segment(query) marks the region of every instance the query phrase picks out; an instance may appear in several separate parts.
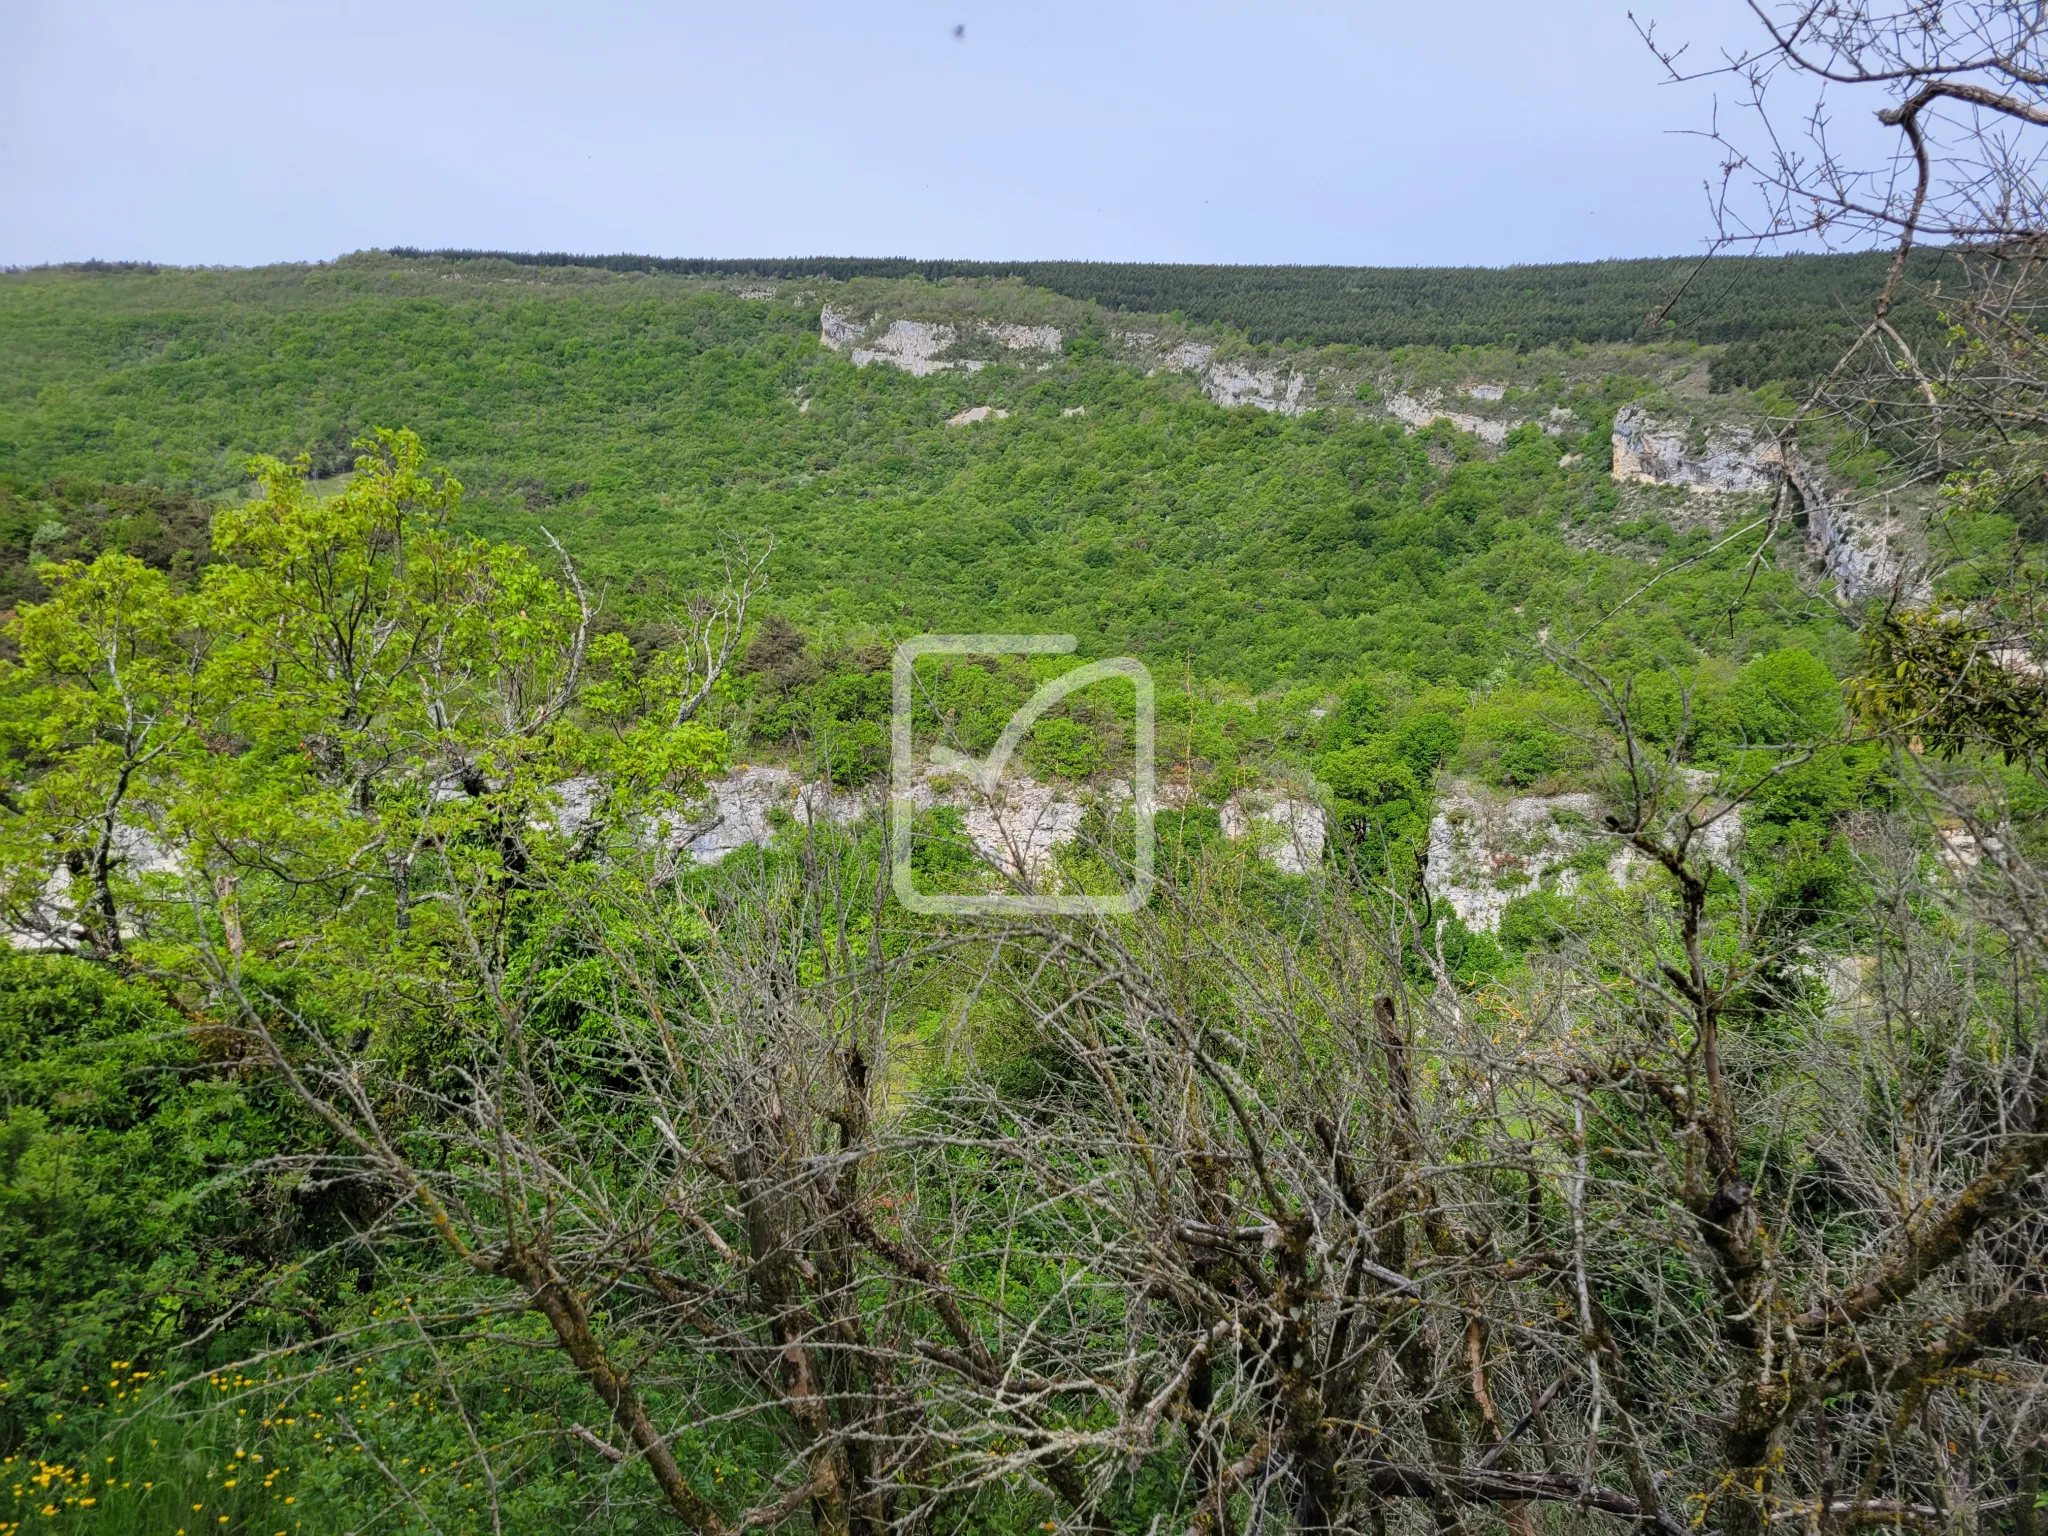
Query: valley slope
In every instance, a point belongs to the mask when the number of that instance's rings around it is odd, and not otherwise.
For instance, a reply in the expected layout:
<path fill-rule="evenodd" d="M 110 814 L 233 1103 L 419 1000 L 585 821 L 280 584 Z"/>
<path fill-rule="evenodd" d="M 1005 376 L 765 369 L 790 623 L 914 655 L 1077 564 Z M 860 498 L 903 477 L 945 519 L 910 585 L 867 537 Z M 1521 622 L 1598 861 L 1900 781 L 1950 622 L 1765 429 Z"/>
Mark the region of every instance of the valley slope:
<path fill-rule="evenodd" d="M 1711 545 L 1719 514 L 1663 517 L 1609 477 L 1613 413 L 1646 396 L 1704 415 L 1757 414 L 1743 397 L 1708 393 L 1714 350 L 1686 341 L 1457 349 L 1282 346 L 1168 317 L 1143 319 L 1005 279 L 760 279 L 365 255 L 316 266 L 241 271 L 45 270 L 0 276 L 0 327 L 11 363 L 0 385 L 0 465 L 22 490 L 66 476 L 238 495 L 249 452 L 309 453 L 316 476 L 346 470 L 352 439 L 372 425 L 408 424 L 463 478 L 477 531 L 538 543 L 543 525 L 611 588 L 613 611 L 629 620 L 659 577 L 689 583 L 724 543 L 773 536 L 776 605 L 841 640 L 942 628 L 1072 629 L 1086 654 L 1121 651 L 1257 690 L 1290 679 L 1336 680 L 1364 664 L 1472 686 L 1538 639 L 1580 633 L 1644 582 Z M 1605 645 L 1668 660 L 1751 655 L 1796 637 L 1843 656 L 1848 632 L 1786 543 L 1784 569 L 1762 572 L 1761 602 L 1734 605 L 1745 549 L 1682 565 Z M 1057 348 L 988 346 L 968 365 L 914 374 L 884 358 L 866 367 L 820 338 L 829 313 L 884 338 L 892 322 L 1056 329 Z"/>

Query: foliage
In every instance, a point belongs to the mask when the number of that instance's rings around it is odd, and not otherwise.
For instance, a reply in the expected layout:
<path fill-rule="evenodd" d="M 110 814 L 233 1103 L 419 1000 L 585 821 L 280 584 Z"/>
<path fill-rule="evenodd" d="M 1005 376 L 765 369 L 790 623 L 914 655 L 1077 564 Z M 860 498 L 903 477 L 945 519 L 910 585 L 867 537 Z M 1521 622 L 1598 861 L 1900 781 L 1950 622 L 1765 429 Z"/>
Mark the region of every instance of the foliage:
<path fill-rule="evenodd" d="M 0 693 L 0 867 L 11 929 L 54 952 L 0 962 L 0 1421 L 22 1468 L 17 1520 L 134 1531 L 195 1513 L 214 1526 L 497 1528 L 1125 1529 L 1372 1529 L 1400 1509 L 1533 1531 L 1532 1506 L 1665 1531 L 1801 1523 L 1855 1475 L 1881 1517 L 2029 1487 L 2019 1369 L 2048 1328 L 2038 1295 L 2039 957 L 2026 857 L 2048 821 L 2016 595 L 1890 615 L 1848 711 L 1838 677 L 1859 643 L 1847 619 L 1679 530 L 1659 568 L 1590 546 L 1617 506 L 1597 450 L 1628 382 L 1580 388 L 1582 439 L 1522 428 L 1496 450 L 1448 429 L 1216 410 L 1185 378 L 1134 378 L 1086 328 L 1057 361 L 922 378 L 853 366 L 812 341 L 816 313 L 593 268 L 518 268 L 531 284 L 492 292 L 479 265 L 368 259 L 290 274 L 10 273 L 0 304 L 29 361 L 0 403 L 14 528 L 65 506 L 66 534 L 27 538 Z M 709 869 L 681 855 L 707 780 L 743 750 L 858 789 L 885 768 L 893 634 L 1009 624 L 1149 657 L 1159 674 L 1160 889 L 1130 918 L 956 925 L 891 906 L 881 828 L 799 823 Z M 1428 829 L 1446 772 L 1515 796 L 1598 789 L 1608 817 L 1547 885 L 1519 885 L 1491 934 L 1432 894 Z M 914 677 L 920 735 L 980 754 L 1064 657 L 927 660 Z M 1326 867 L 1283 876 L 1221 834 L 1226 796 L 1278 783 L 1327 797 L 1337 833 Z M 652 580 L 747 527 L 776 532 L 786 610 L 748 622 Z M 1128 710 L 1105 689 L 1047 713 L 1022 761 L 1073 790 L 1128 760 Z M 222 502 L 204 552 L 151 492 L 48 478 L 88 469 L 254 490 Z M 930 887 L 985 889 L 957 809 L 921 814 L 911 859 Z M 1084 886 L 1129 857 L 1131 816 L 1103 797 L 1051 877 Z M 463 475 L 430 469 L 423 438 L 341 418 L 417 406 Z M 1610 272 L 1571 302 L 1615 308 L 1644 273 Z M 1775 299 L 1811 308 L 1810 268 L 1784 265 Z M 970 399 L 1014 411 L 967 432 L 942 423 Z"/>
<path fill-rule="evenodd" d="M 2000 601 L 1968 608 L 1897 609 L 1884 615 L 1867 633 L 1870 663 L 1856 685 L 1855 700 L 1869 716 L 1949 757 L 1978 752 L 1997 753 L 2007 764 L 2048 754 L 2048 688 L 2044 688 L 2039 663 L 2029 648 L 2040 632 L 2025 588 L 2015 588 Z"/>
<path fill-rule="evenodd" d="M 839 258 L 771 260 L 594 256 L 397 248 L 390 254 L 458 263 L 487 262 L 532 267 L 584 266 L 608 271 L 801 279 L 1016 277 L 1028 284 L 1124 311 L 1181 315 L 1243 331 L 1254 339 L 1380 347 L 1508 344 L 1526 349 L 1553 343 L 1633 340 L 1650 328 L 1704 342 L 1733 342 L 1726 384 L 1717 358 L 1718 387 L 1813 377 L 1830 366 L 1847 329 L 1840 313 L 1877 291 L 1888 259 L 1882 255 L 1682 258 L 1488 268 L 1277 267 L 1061 262 L 982 262 Z M 1916 276 L 1932 276 L 1936 261 L 1929 255 L 1916 266 Z"/>
<path fill-rule="evenodd" d="M 772 533 L 777 604 L 840 648 L 919 631 L 1073 631 L 1084 655 L 1136 654 L 1158 670 L 1265 689 L 1300 681 L 1333 684 L 1367 667 L 1471 687 L 1550 633 L 1581 633 L 1643 583 L 1641 562 L 1590 546 L 1616 495 L 1605 471 L 1608 416 L 1645 386 L 1640 374 L 1555 382 L 1543 397 L 1576 412 L 1585 436 L 1557 440 L 1529 426 L 1494 456 L 1454 433 L 1415 434 L 1344 411 L 1296 417 L 1217 409 L 1186 376 L 1141 377 L 1109 356 L 1061 357 L 1044 370 L 1013 361 L 921 378 L 849 361 L 817 344 L 815 309 L 703 290 L 678 277 L 360 257 L 326 266 L 241 273 L 42 271 L 0 275 L 0 329 L 20 365 L 0 387 L 0 465 L 35 483 L 82 473 L 239 494 L 248 453 L 306 452 L 310 471 L 340 471 L 364 423 L 407 421 L 465 484 L 461 530 L 546 549 L 543 528 L 562 540 L 629 637 L 663 617 L 654 572 L 700 568 L 732 534 Z M 1641 620 L 1601 638 L 1678 663 L 1799 643 L 1845 661 L 1852 648 L 1840 619 L 1767 569 L 1744 606 L 1745 549 L 1733 547 L 1670 573 Z M 1396 364 L 1411 384 L 1454 387 L 1467 362 L 1418 350 Z M 949 430 L 948 417 L 976 403 L 1006 407 L 1011 419 Z M 857 768 L 873 744 L 849 741 L 841 755 Z"/>
<path fill-rule="evenodd" d="M 98 1383 L 112 1363 L 125 1397 L 164 1372 L 176 1346 L 221 1314 L 291 1246 L 292 1206 L 252 1166 L 295 1139 L 293 1120 L 266 1085 L 251 1081 L 172 1011 L 155 991 L 68 957 L 0 955 L 0 1248 L 0 1450 L 16 1452 L 26 1443 L 71 1441 L 103 1415 Z"/>
<path fill-rule="evenodd" d="M 209 530 L 215 509 L 191 495 L 144 485 L 110 485 L 88 480 L 58 480 L 44 487 L 0 483 L 0 608 L 41 595 L 37 569 L 44 564 L 86 561 L 107 550 L 129 553 L 146 564 L 185 577 L 213 558 Z"/>

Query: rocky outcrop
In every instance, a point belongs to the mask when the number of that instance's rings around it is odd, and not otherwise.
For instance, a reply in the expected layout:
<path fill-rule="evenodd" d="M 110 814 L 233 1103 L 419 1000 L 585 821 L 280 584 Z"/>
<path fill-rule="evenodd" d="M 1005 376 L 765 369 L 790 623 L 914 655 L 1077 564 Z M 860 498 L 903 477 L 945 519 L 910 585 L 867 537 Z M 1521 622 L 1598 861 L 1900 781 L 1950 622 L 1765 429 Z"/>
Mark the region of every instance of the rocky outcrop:
<path fill-rule="evenodd" d="M 864 367 L 878 362 L 891 365 L 918 377 L 954 368 L 955 361 L 941 359 L 939 355 L 952 349 L 956 338 L 955 330 L 951 325 L 911 320 L 895 320 L 883 334 L 866 345 L 853 347 L 849 356 L 856 367 Z"/>
<path fill-rule="evenodd" d="M 1646 860 L 1617 844 L 1588 864 L 1585 854 L 1602 842 L 1600 802 L 1590 794 L 1512 796 L 1454 778 L 1443 783 L 1430 831 L 1424 883 L 1441 916 L 1454 913 L 1475 930 L 1495 931 L 1510 900 L 1533 889 L 1573 892 L 1587 867 L 1602 868 L 1618 884 L 1627 884 L 1647 870 Z M 768 847 L 780 825 L 854 826 L 887 813 L 889 786 L 881 783 L 847 791 L 776 766 L 744 765 L 707 783 L 702 803 L 643 821 L 639 841 L 699 866 L 717 865 L 740 849 Z M 953 768 L 928 764 L 911 783 L 908 799 L 915 809 L 952 808 L 977 855 L 995 870 L 1015 878 L 1042 878 L 1060 849 L 1075 841 L 1092 808 L 1127 805 L 1131 789 L 1115 782 L 1102 792 L 1011 774 L 989 795 Z M 1326 812 L 1307 789 L 1284 787 L 1237 790 L 1219 808 L 1220 830 L 1286 874 L 1307 874 L 1321 866 L 1329 834 Z M 7 937 L 16 947 L 41 948 L 71 944 L 79 937 L 70 880 L 61 870 L 52 876 L 32 912 L 18 918 Z M 571 839 L 589 827 L 603 798 L 601 781 L 585 776 L 554 786 L 552 807 L 535 824 Z M 180 875 L 183 861 L 140 830 L 121 828 L 117 849 L 128 874 Z M 1702 854 L 1723 866 L 1731 862 L 1741 829 L 1732 813 L 1703 835 Z M 1978 850 L 1966 837 L 1944 837 L 1944 859 L 1958 869 L 1975 862 Z M 1184 784 L 1159 785 L 1159 807 L 1178 810 L 1194 803 Z M 1688 787 L 1705 795 L 1712 781 L 1694 774 Z"/>
<path fill-rule="evenodd" d="M 6 940 L 13 948 L 32 951 L 70 950 L 88 938 L 88 927 L 77 918 L 82 904 L 89 901 L 91 885 L 60 864 L 52 871 L 26 909 L 15 913 L 5 929 Z M 113 829 L 110 861 L 123 877 L 183 877 L 187 866 L 177 851 L 140 826 L 122 822 Z M 133 937 L 136 928 L 126 914 L 119 923 L 124 937 Z"/>
<path fill-rule="evenodd" d="M 827 306 L 821 311 L 820 340 L 827 348 L 844 352 L 855 346 L 868 329 L 867 324 L 856 317 L 838 312 Z"/>
<path fill-rule="evenodd" d="M 1567 895 L 1578 889 L 1586 869 L 1600 869 L 1618 885 L 1626 885 L 1649 869 L 1647 859 L 1603 831 L 1605 808 L 1596 796 L 1585 793 L 1517 796 L 1495 792 L 1471 780 L 1449 779 L 1442 785 L 1429 837 L 1424 883 L 1441 917 L 1453 913 L 1474 930 L 1495 932 L 1510 901 L 1539 889 Z M 1723 868 L 1731 867 L 1741 834 L 1740 816 L 1731 810 L 1704 828 L 1696 845 L 1700 857 Z M 1712 789 L 1711 775 L 1687 770 L 1686 786 L 1690 794 L 1706 796 Z"/>
<path fill-rule="evenodd" d="M 1227 408 L 1248 405 L 1285 415 L 1299 415 L 1309 408 L 1301 400 L 1307 380 L 1303 374 L 1275 369 L 1253 369 L 1234 362 L 1211 365 L 1203 375 L 1203 391 L 1216 403 Z"/>
<path fill-rule="evenodd" d="M 1057 852 L 1076 838 L 1095 796 L 1091 791 L 1039 781 L 1027 775 L 1008 775 L 991 795 L 954 771 L 932 765 L 913 779 L 907 799 L 919 813 L 942 806 L 959 812 L 964 831 L 980 857 L 997 870 L 1013 876 L 1039 877 Z M 842 791 L 776 767 L 746 766 L 708 784 L 708 806 L 692 820 L 677 821 L 663 830 L 669 840 L 683 839 L 689 858 L 698 864 L 716 864 L 741 847 L 766 847 L 773 837 L 778 808 L 798 823 L 849 826 L 886 812 L 889 789 L 882 785 Z M 1246 790 L 1233 794 L 1220 810 L 1221 829 L 1230 840 L 1251 840 L 1256 851 L 1285 873 L 1303 874 L 1321 863 L 1327 833 L 1323 807 L 1301 793 Z M 1128 802 L 1130 787 L 1113 783 L 1106 794 L 1112 806 Z M 1185 802 L 1169 784 L 1158 795 L 1162 809 Z"/>
<path fill-rule="evenodd" d="M 1310 366 L 1295 352 L 1220 354 L 1215 342 L 1147 330 L 1109 330 L 1108 337 L 1119 360 L 1147 371 L 1191 373 L 1208 399 L 1226 409 L 1247 406 L 1294 417 L 1321 407 L 1387 414 L 1414 432 L 1441 419 L 1495 447 L 1526 420 L 1485 412 L 1507 399 L 1508 384 L 1478 381 L 1456 386 L 1447 402 L 1444 389 L 1394 394 L 1379 405 L 1359 402 L 1380 400 L 1353 364 L 1334 363 L 1327 358 Z M 948 371 L 974 372 L 1007 355 L 1060 353 L 1065 335 L 1056 325 L 993 320 L 896 318 L 827 305 L 821 309 L 819 334 L 822 344 L 845 355 L 857 366 L 887 365 L 922 377 Z M 1550 436 L 1579 430 L 1579 422 L 1569 408 L 1557 406 L 1536 419 Z"/>
<path fill-rule="evenodd" d="M 1327 820 L 1322 806 L 1309 799 L 1242 790 L 1233 793 L 1220 809 L 1220 824 L 1225 836 L 1233 840 L 1252 839 L 1256 850 L 1284 873 L 1303 874 L 1321 865 L 1327 834 Z"/>
<path fill-rule="evenodd" d="M 1722 424 L 1702 429 L 1655 420 L 1643 406 L 1631 404 L 1616 414 L 1613 436 L 1613 479 L 1627 483 L 1683 486 L 1697 493 L 1766 492 L 1788 479 L 1804 513 L 1806 553 L 1835 584 L 1838 596 L 1850 602 L 1889 590 L 1911 571 L 1912 558 L 1906 521 L 1886 508 L 1863 506 L 1828 484 L 1820 468 L 1798 450 L 1784 451 L 1773 438 L 1745 426 Z"/>
<path fill-rule="evenodd" d="M 1256 367 L 1239 360 L 1215 361 L 1216 347 L 1210 343 L 1183 340 L 1168 350 L 1159 361 L 1159 370 L 1197 373 L 1204 393 L 1218 405 L 1227 408 L 1249 405 L 1281 414 L 1298 415 L 1309 408 L 1303 398 L 1309 381 L 1306 376 L 1290 368 Z M 1149 334 L 1137 333 L 1150 343 Z"/>
<path fill-rule="evenodd" d="M 1849 602 L 1888 592 L 1907 576 L 1912 562 L 1902 519 L 1856 507 L 1849 498 L 1833 490 L 1801 455 L 1793 453 L 1788 462 L 1789 477 L 1804 510 L 1806 552 L 1835 583 L 1838 596 Z"/>
<path fill-rule="evenodd" d="M 993 419 L 998 420 L 1007 418 L 1010 413 L 1006 410 L 985 405 L 965 409 L 948 418 L 946 424 L 950 427 L 961 427 Z"/>
<path fill-rule="evenodd" d="M 1494 931 L 1512 898 L 1546 886 L 1566 892 L 1576 887 L 1578 873 L 1572 862 L 1593 843 L 1600 807 L 1592 794 L 1514 797 L 1496 794 L 1469 780 L 1446 780 L 1430 831 L 1424 883 L 1441 917 L 1452 912 L 1474 931 Z"/>
<path fill-rule="evenodd" d="M 1785 466 L 1776 442 L 1746 427 L 1724 424 L 1697 431 L 1678 425 L 1657 423 L 1643 406 L 1629 405 L 1616 414 L 1613 429 L 1613 477 L 1616 481 L 1660 485 L 1682 485 L 1693 491 L 1735 493 L 1770 490 L 1784 477 Z"/>
<path fill-rule="evenodd" d="M 780 824 L 852 826 L 887 813 L 887 783 L 847 790 L 774 765 L 744 765 L 707 782 L 701 803 L 648 817 L 637 825 L 641 846 L 699 866 L 715 866 L 740 849 L 768 847 Z M 1059 849 L 1073 842 L 1097 798 L 1096 792 L 1010 773 L 990 795 L 953 769 L 929 764 L 912 783 L 909 798 L 919 812 L 942 806 L 958 811 L 964 832 L 980 858 L 1006 876 L 1037 879 L 1045 873 Z M 1221 809 L 1222 830 L 1233 840 L 1250 839 L 1259 854 L 1287 873 L 1304 873 L 1320 865 L 1326 836 L 1322 807 L 1300 793 L 1239 791 Z M 72 877 L 60 867 L 50 876 L 39 896 L 5 928 L 5 941 L 20 949 L 69 948 L 82 938 Z M 556 783 L 529 825 L 572 840 L 590 829 L 604 800 L 604 783 L 596 777 L 580 776 Z M 158 841 L 143 829 L 125 824 L 115 830 L 115 858 L 125 874 L 182 877 L 187 867 L 179 851 Z M 431 790 L 437 800 L 461 799 L 467 792 L 451 779 Z M 1105 793 L 1110 808 L 1129 802 L 1130 786 L 1112 782 Z M 1187 803 L 1170 784 L 1158 796 L 1163 808 Z"/>
<path fill-rule="evenodd" d="M 910 800 L 920 810 L 940 805 L 960 812 L 962 826 L 980 858 L 1002 874 L 1012 878 L 1036 877 L 1046 871 L 1058 849 L 1074 841 L 1089 809 L 1080 797 L 1022 774 L 1003 780 L 991 794 L 942 770 L 927 773 L 913 784 Z"/>
<path fill-rule="evenodd" d="M 796 814 L 805 787 L 795 774 L 777 767 L 744 766 L 708 785 L 711 803 L 707 817 L 672 830 L 678 835 L 692 833 L 685 845 L 692 862 L 714 865 L 739 848 L 767 846 L 774 832 L 772 813 L 779 809 Z"/>
<path fill-rule="evenodd" d="M 881 785 L 841 791 L 822 781 L 804 781 L 786 768 L 746 766 L 707 784 L 708 806 L 695 820 L 666 828 L 670 837 L 688 836 L 684 845 L 693 863 L 714 865 L 743 847 L 766 847 L 772 839 L 779 810 L 798 824 L 851 826 L 886 812 L 888 788 Z M 1075 838 L 1088 809 L 1082 797 L 1022 775 L 1005 780 L 994 795 L 982 795 L 975 787 L 946 770 L 927 769 L 913 782 L 908 799 L 919 812 L 943 806 L 959 811 L 963 828 L 979 856 L 999 871 L 1018 876 L 1035 876 L 1043 872 L 1057 850 Z"/>
<path fill-rule="evenodd" d="M 971 373 L 985 366 L 988 359 L 965 354 L 975 351 L 1059 352 L 1063 334 L 1055 326 L 1008 323 L 975 323 L 959 325 L 931 320 L 893 319 L 883 328 L 878 318 L 864 318 L 826 306 L 820 313 L 820 342 L 828 348 L 847 354 L 855 366 L 886 365 L 920 376 L 958 369 Z"/>
<path fill-rule="evenodd" d="M 1497 447 L 1520 422 L 1482 417 L 1445 408 L 1434 391 L 1419 397 L 1397 392 L 1386 400 L 1387 412 L 1412 431 L 1426 429 L 1439 419 L 1446 419 L 1458 430 Z"/>
<path fill-rule="evenodd" d="M 1057 327 L 1046 325 L 1005 324 L 985 326 L 986 333 L 1007 349 L 1015 351 L 1039 351 L 1056 353 L 1061 350 L 1063 343 L 1062 333 Z"/>

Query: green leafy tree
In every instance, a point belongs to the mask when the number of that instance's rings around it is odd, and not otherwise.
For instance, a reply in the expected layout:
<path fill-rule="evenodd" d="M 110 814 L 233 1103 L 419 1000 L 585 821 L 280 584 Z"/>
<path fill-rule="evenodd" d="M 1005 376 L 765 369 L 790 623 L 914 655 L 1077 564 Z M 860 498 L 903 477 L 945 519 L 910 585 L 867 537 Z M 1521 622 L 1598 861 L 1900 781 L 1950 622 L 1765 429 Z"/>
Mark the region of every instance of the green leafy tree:
<path fill-rule="evenodd" d="M 72 921 L 89 947 L 105 955 L 122 949 L 125 914 L 116 887 L 122 866 L 140 853 L 134 834 L 158 830 L 181 776 L 223 723 L 225 707 L 213 661 L 219 635 L 194 599 L 175 590 L 167 577 L 125 554 L 109 553 L 86 565 L 71 563 L 44 567 L 50 601 L 22 607 L 8 630 L 19 655 L 0 675 L 0 743 L 11 790 L 0 837 L 8 904 L 17 928 L 60 937 Z M 46 879 L 55 868 L 70 887 L 59 912 L 45 898 Z"/>
<path fill-rule="evenodd" d="M 282 1236 L 275 1186 L 252 1167 L 298 1142 L 299 1132 L 266 1087 L 205 1059 L 198 1041 L 154 990 L 73 958 L 0 954 L 0 1362 L 0 1448 L 10 1453 L 69 1418 L 93 1427 L 109 1361 L 157 1375 L 177 1343 L 217 1317 L 272 1261 L 255 1229 L 265 1223 Z"/>

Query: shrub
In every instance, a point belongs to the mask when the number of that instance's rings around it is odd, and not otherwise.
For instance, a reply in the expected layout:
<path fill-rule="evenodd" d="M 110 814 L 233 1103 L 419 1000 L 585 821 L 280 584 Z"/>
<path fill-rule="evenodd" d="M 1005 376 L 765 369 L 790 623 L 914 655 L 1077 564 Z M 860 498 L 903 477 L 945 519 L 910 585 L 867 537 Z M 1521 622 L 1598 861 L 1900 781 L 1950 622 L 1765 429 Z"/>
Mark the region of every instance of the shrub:
<path fill-rule="evenodd" d="M 155 995 L 95 965 L 65 957 L 0 953 L 0 1229 L 0 1352 L 9 1386 L 0 1397 L 0 1444 L 10 1451 L 77 1408 L 111 1357 L 149 1360 L 179 1338 L 187 1320 L 208 1321 L 247 1280 L 252 1261 L 242 1240 L 254 1214 L 245 1195 L 220 1177 L 277 1149 L 279 1129 L 231 1075 L 209 1068 L 185 1022 Z"/>

